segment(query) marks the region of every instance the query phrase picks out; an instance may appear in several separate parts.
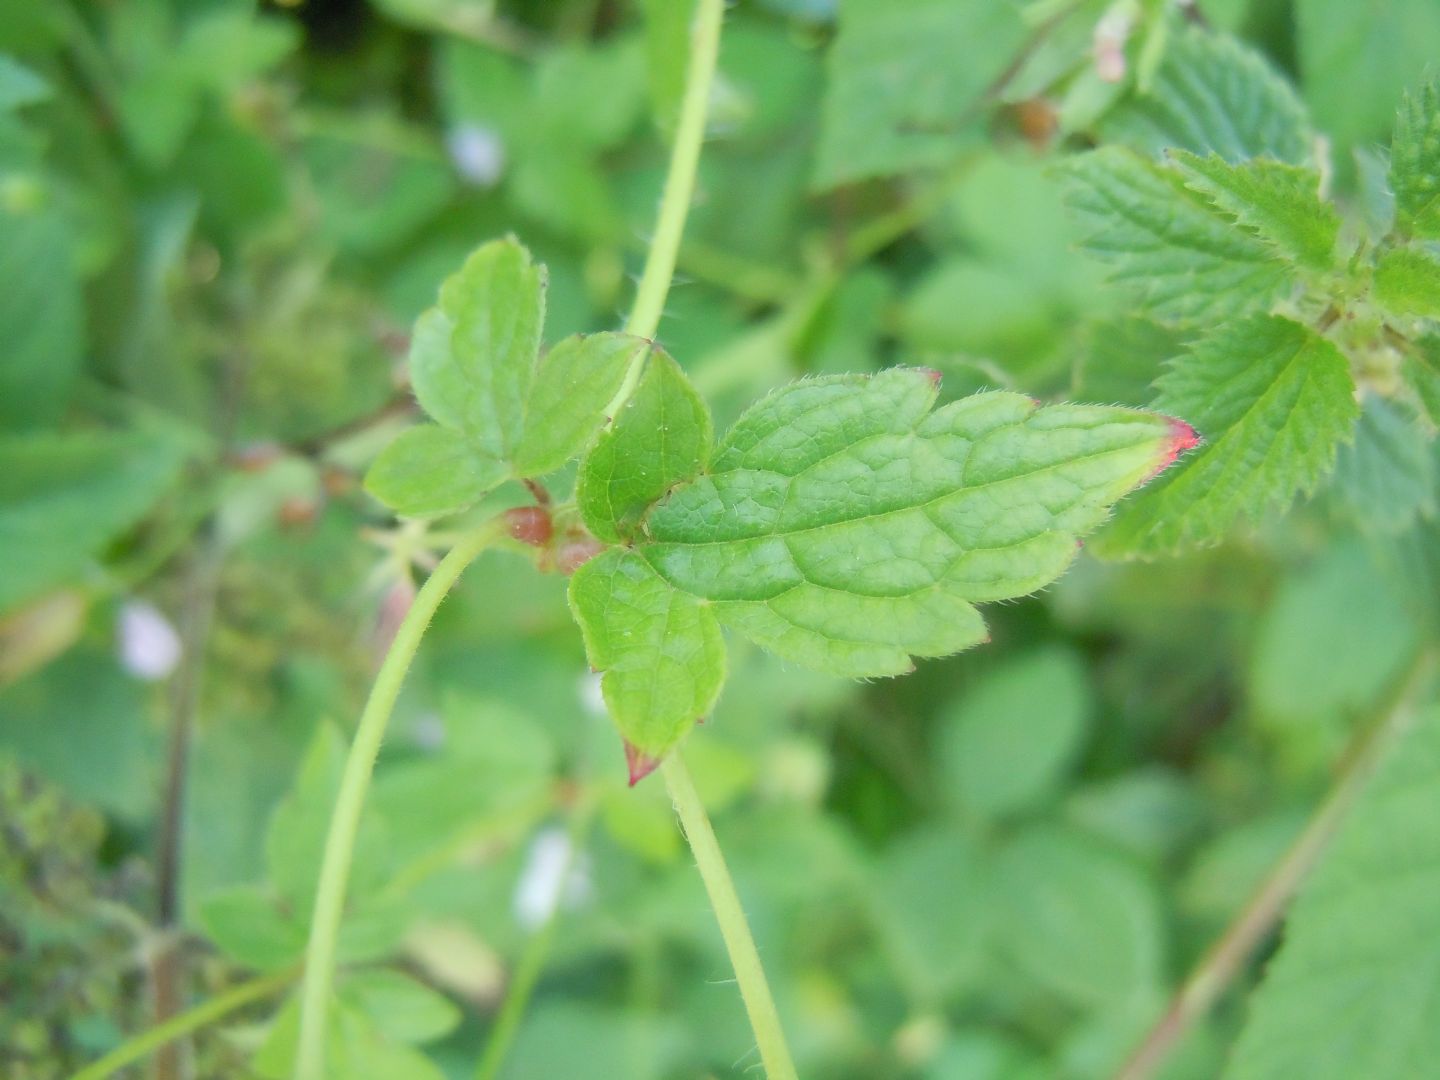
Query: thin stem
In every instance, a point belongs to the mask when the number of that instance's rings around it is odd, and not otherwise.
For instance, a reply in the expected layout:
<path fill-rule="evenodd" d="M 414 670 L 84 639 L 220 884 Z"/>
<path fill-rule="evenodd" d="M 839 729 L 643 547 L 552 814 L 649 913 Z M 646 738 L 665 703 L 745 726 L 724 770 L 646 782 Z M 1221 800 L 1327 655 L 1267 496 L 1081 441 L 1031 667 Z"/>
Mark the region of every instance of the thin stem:
<path fill-rule="evenodd" d="M 311 921 L 301 998 L 300 1033 L 295 1072 L 296 1080 L 320 1080 L 324 1073 L 325 1033 L 335 963 L 336 945 L 343 913 L 349 875 L 364 802 L 387 723 L 423 635 L 441 602 L 466 568 L 504 531 L 498 519 L 465 536 L 439 563 L 416 596 L 383 661 L 356 730 L 344 770 L 327 837 Z"/>
<path fill-rule="evenodd" d="M 1150 1080 L 1191 1027 L 1208 1012 L 1280 920 L 1288 904 L 1325 851 L 1381 761 L 1410 726 L 1415 714 L 1414 697 L 1430 671 L 1430 657 L 1421 655 L 1389 706 L 1358 737 L 1331 789 L 1301 833 L 1248 902 L 1202 958 L 1173 997 L 1167 1009 L 1117 1073 L 1114 1080 Z"/>
<path fill-rule="evenodd" d="M 214 997 L 147 1030 L 74 1074 L 70 1080 L 102 1080 L 180 1037 L 198 1030 L 225 1017 L 249 1004 L 266 998 L 285 988 L 295 979 L 297 972 L 292 970 L 256 978 Z"/>
<path fill-rule="evenodd" d="M 660 767 L 706 888 L 730 958 L 768 1080 L 796 1080 L 796 1071 L 784 1036 L 776 1007 L 745 915 L 705 808 L 679 752 L 673 750 Z"/>
<path fill-rule="evenodd" d="M 707 109 L 718 56 L 724 0 L 700 0 L 694 17 L 685 90 L 656 224 L 631 313 L 624 332 L 647 339 L 655 337 L 672 280 L 685 224 L 694 195 L 698 163 L 704 136 Z M 632 363 L 621 386 L 605 411 L 612 419 L 637 386 L 644 364 L 643 351 Z"/>
<path fill-rule="evenodd" d="M 476 1080 L 495 1080 L 513 1043 L 551 949 L 568 879 L 574 865 L 576 854 L 588 833 L 594 810 L 594 800 L 587 795 L 572 813 L 567 833 L 569 845 L 560 873 L 555 902 L 543 923 L 530 937 L 518 963 L 476 1071 Z"/>

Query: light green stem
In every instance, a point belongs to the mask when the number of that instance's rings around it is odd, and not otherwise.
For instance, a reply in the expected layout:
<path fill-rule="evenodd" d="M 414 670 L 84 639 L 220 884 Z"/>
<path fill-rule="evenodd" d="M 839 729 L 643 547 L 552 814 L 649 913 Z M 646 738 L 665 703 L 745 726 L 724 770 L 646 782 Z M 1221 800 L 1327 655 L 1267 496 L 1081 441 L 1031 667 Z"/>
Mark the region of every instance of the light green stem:
<path fill-rule="evenodd" d="M 699 0 L 693 22 L 685 90 L 654 232 L 630 316 L 624 332 L 650 340 L 656 333 L 671 283 L 689 209 L 694 196 L 698 163 L 704 136 L 707 111 L 718 55 L 724 0 Z M 605 410 L 612 419 L 634 391 L 643 370 L 645 355 L 643 351 L 631 364 L 621 386 Z"/>
<path fill-rule="evenodd" d="M 552 945 L 559 917 L 563 892 L 575 862 L 576 855 L 588 835 L 595 807 L 593 798 L 587 794 L 581 797 L 585 801 L 573 810 L 568 831 L 569 848 L 559 876 L 559 893 L 555 904 L 540 928 L 533 933 L 526 945 L 509 985 L 506 996 L 476 1070 L 477 1080 L 495 1080 L 512 1045 Z"/>
<path fill-rule="evenodd" d="M 295 1071 L 296 1080 L 322 1080 L 325 1066 L 326 1029 L 335 963 L 336 947 L 362 809 L 388 721 L 422 637 L 438 607 L 467 566 L 503 532 L 503 525 L 496 520 L 466 536 L 442 559 L 417 594 L 384 659 L 359 722 L 345 766 L 326 841 L 310 927 L 301 997 L 300 1031 Z"/>
<path fill-rule="evenodd" d="M 138 1061 L 176 1039 L 219 1020 L 245 1006 L 270 996 L 284 988 L 294 980 L 297 973 L 293 970 L 257 978 L 212 998 L 145 1031 L 74 1074 L 70 1080 L 103 1080 L 126 1066 Z"/>
<path fill-rule="evenodd" d="M 783 1032 L 776 1007 L 745 915 L 705 808 L 679 752 L 673 750 L 660 767 L 708 894 L 726 946 L 768 1080 L 796 1080 L 796 1072 Z"/>

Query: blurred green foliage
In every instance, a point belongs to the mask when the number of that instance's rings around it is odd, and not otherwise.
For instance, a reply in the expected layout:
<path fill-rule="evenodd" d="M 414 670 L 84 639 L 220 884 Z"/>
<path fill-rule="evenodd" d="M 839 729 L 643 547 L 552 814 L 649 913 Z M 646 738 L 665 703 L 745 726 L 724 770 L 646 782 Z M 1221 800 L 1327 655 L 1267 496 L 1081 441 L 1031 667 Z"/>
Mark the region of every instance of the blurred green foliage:
<path fill-rule="evenodd" d="M 1244 475 L 1214 474 L 1191 499 L 1159 485 L 1126 510 L 1101 545 L 1157 562 L 1082 560 L 1043 596 L 988 611 L 994 643 L 897 680 L 859 684 L 806 673 L 733 641 L 727 689 L 686 753 L 730 858 L 804 1076 L 969 1080 L 1109 1077 L 1276 860 L 1440 628 L 1436 422 L 1440 416 L 1433 92 L 1418 91 L 1440 35 L 1432 0 L 1201 0 L 1197 3 L 743 0 L 729 10 L 699 189 L 660 339 L 708 399 L 721 428 L 758 395 L 797 376 L 919 363 L 943 372 L 946 397 L 995 386 L 1053 399 L 1148 405 L 1158 396 L 1242 435 L 1274 426 L 1270 411 L 1231 417 L 1222 385 L 1256 367 L 1206 336 L 1241 310 L 1324 323 L 1306 304 L 1339 280 L 1340 322 L 1266 358 L 1309 390 L 1327 359 L 1337 376 L 1288 460 L 1257 451 Z M 546 339 L 618 328 L 646 247 L 682 78 L 687 4 L 606 0 L 0 1 L 0 987 L 0 1071 L 24 1080 L 60 1078 L 149 1024 L 149 961 L 160 937 L 178 932 L 186 1002 L 298 959 L 338 765 L 384 637 L 433 551 L 364 492 L 358 477 L 416 412 L 403 365 L 411 323 L 478 243 L 513 232 L 550 268 Z M 687 1078 L 739 1075 L 752 1042 L 700 884 L 657 783 L 630 789 L 564 599 L 565 581 L 488 554 L 439 613 L 391 728 L 364 823 L 342 948 L 337 1075 L 402 1080 L 470 1076 L 517 962 L 553 909 L 555 937 L 504 1077 Z M 1382 888 L 1395 858 L 1421 864 L 1434 850 L 1434 719 L 1357 814 L 1295 920 L 1295 953 L 1276 966 L 1278 996 L 1339 965 L 1385 959 L 1418 988 L 1435 968 L 1434 875 Z M 1311 170 L 1344 215 L 1285 222 L 1220 214 L 1196 188 L 1256 154 Z M 296 1009 L 280 998 L 197 1035 L 192 1063 L 204 1077 L 286 1076 Z M 1323 1075 L 1266 1049 L 1328 1038 L 1281 996 L 1259 1004 L 1231 1076 Z M 1371 1008 L 1352 1019 L 1359 1043 L 1398 1047 L 1328 1073 L 1376 1080 L 1426 1075 L 1434 995 L 1414 1035 Z M 191 725 L 176 928 L 159 925 L 166 757 L 178 720 Z M 1171 1080 L 1220 1076 L 1239 1034 L 1258 964 L 1168 1060 Z M 1323 249 L 1332 229 L 1361 256 L 1320 285 L 1276 251 Z M 1096 201 L 1151 211 L 1097 241 Z M 1345 1018 L 1344 986 L 1307 1000 L 1322 1020 Z M 1147 248 L 1146 223 L 1161 222 L 1191 255 Z M 1248 343 L 1276 328 L 1261 314 L 1227 326 Z M 1166 361 L 1213 354 L 1210 385 Z M 1408 87 L 1393 162 L 1383 150 Z M 502 487 L 476 513 L 524 500 Z"/>

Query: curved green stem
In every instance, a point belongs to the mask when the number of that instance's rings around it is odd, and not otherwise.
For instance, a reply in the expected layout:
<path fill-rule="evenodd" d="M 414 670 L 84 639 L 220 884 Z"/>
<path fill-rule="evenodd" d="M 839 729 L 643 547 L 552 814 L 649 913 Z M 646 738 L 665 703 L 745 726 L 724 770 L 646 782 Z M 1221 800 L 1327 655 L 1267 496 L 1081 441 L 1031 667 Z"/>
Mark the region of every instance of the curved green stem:
<path fill-rule="evenodd" d="M 422 637 L 441 602 L 469 564 L 501 535 L 505 527 L 497 519 L 466 536 L 442 559 L 418 593 L 384 659 L 359 722 L 345 766 L 326 841 L 310 927 L 302 989 L 299 1040 L 295 1071 L 296 1080 L 321 1080 L 324 1073 L 325 1033 L 335 965 L 336 947 L 362 809 L 387 724 Z"/>
<path fill-rule="evenodd" d="M 796 1071 L 781 1026 L 778 1013 L 745 915 L 705 808 L 679 752 L 673 750 L 660 767 L 708 894 L 727 949 L 768 1080 L 796 1080 Z"/>
<path fill-rule="evenodd" d="M 718 56 L 724 0 L 700 0 L 694 18 L 685 90 L 655 228 L 633 306 L 624 332 L 643 338 L 654 338 L 672 281 L 686 220 L 694 194 L 698 164 L 704 135 L 707 110 Z M 643 351 L 631 364 L 623 383 L 605 410 L 612 419 L 634 391 L 643 369 L 645 356 Z"/>
<path fill-rule="evenodd" d="M 178 1038 L 215 1022 L 247 1005 L 265 998 L 283 989 L 293 981 L 297 973 L 292 970 L 257 978 L 212 998 L 145 1031 L 74 1074 L 70 1080 L 104 1080 L 119 1070 L 141 1059 Z"/>

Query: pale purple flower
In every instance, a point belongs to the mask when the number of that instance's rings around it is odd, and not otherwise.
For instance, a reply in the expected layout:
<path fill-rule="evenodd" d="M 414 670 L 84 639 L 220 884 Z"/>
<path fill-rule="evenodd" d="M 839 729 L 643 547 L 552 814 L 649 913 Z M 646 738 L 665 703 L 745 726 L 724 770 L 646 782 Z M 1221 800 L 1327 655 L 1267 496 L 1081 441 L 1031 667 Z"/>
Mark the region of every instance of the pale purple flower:
<path fill-rule="evenodd" d="M 120 662 L 127 671 L 138 678 L 148 681 L 158 681 L 170 675 L 181 658 L 182 646 L 179 636 L 170 621 L 154 605 L 142 600 L 128 600 L 121 605 L 117 621 L 117 633 Z"/>

